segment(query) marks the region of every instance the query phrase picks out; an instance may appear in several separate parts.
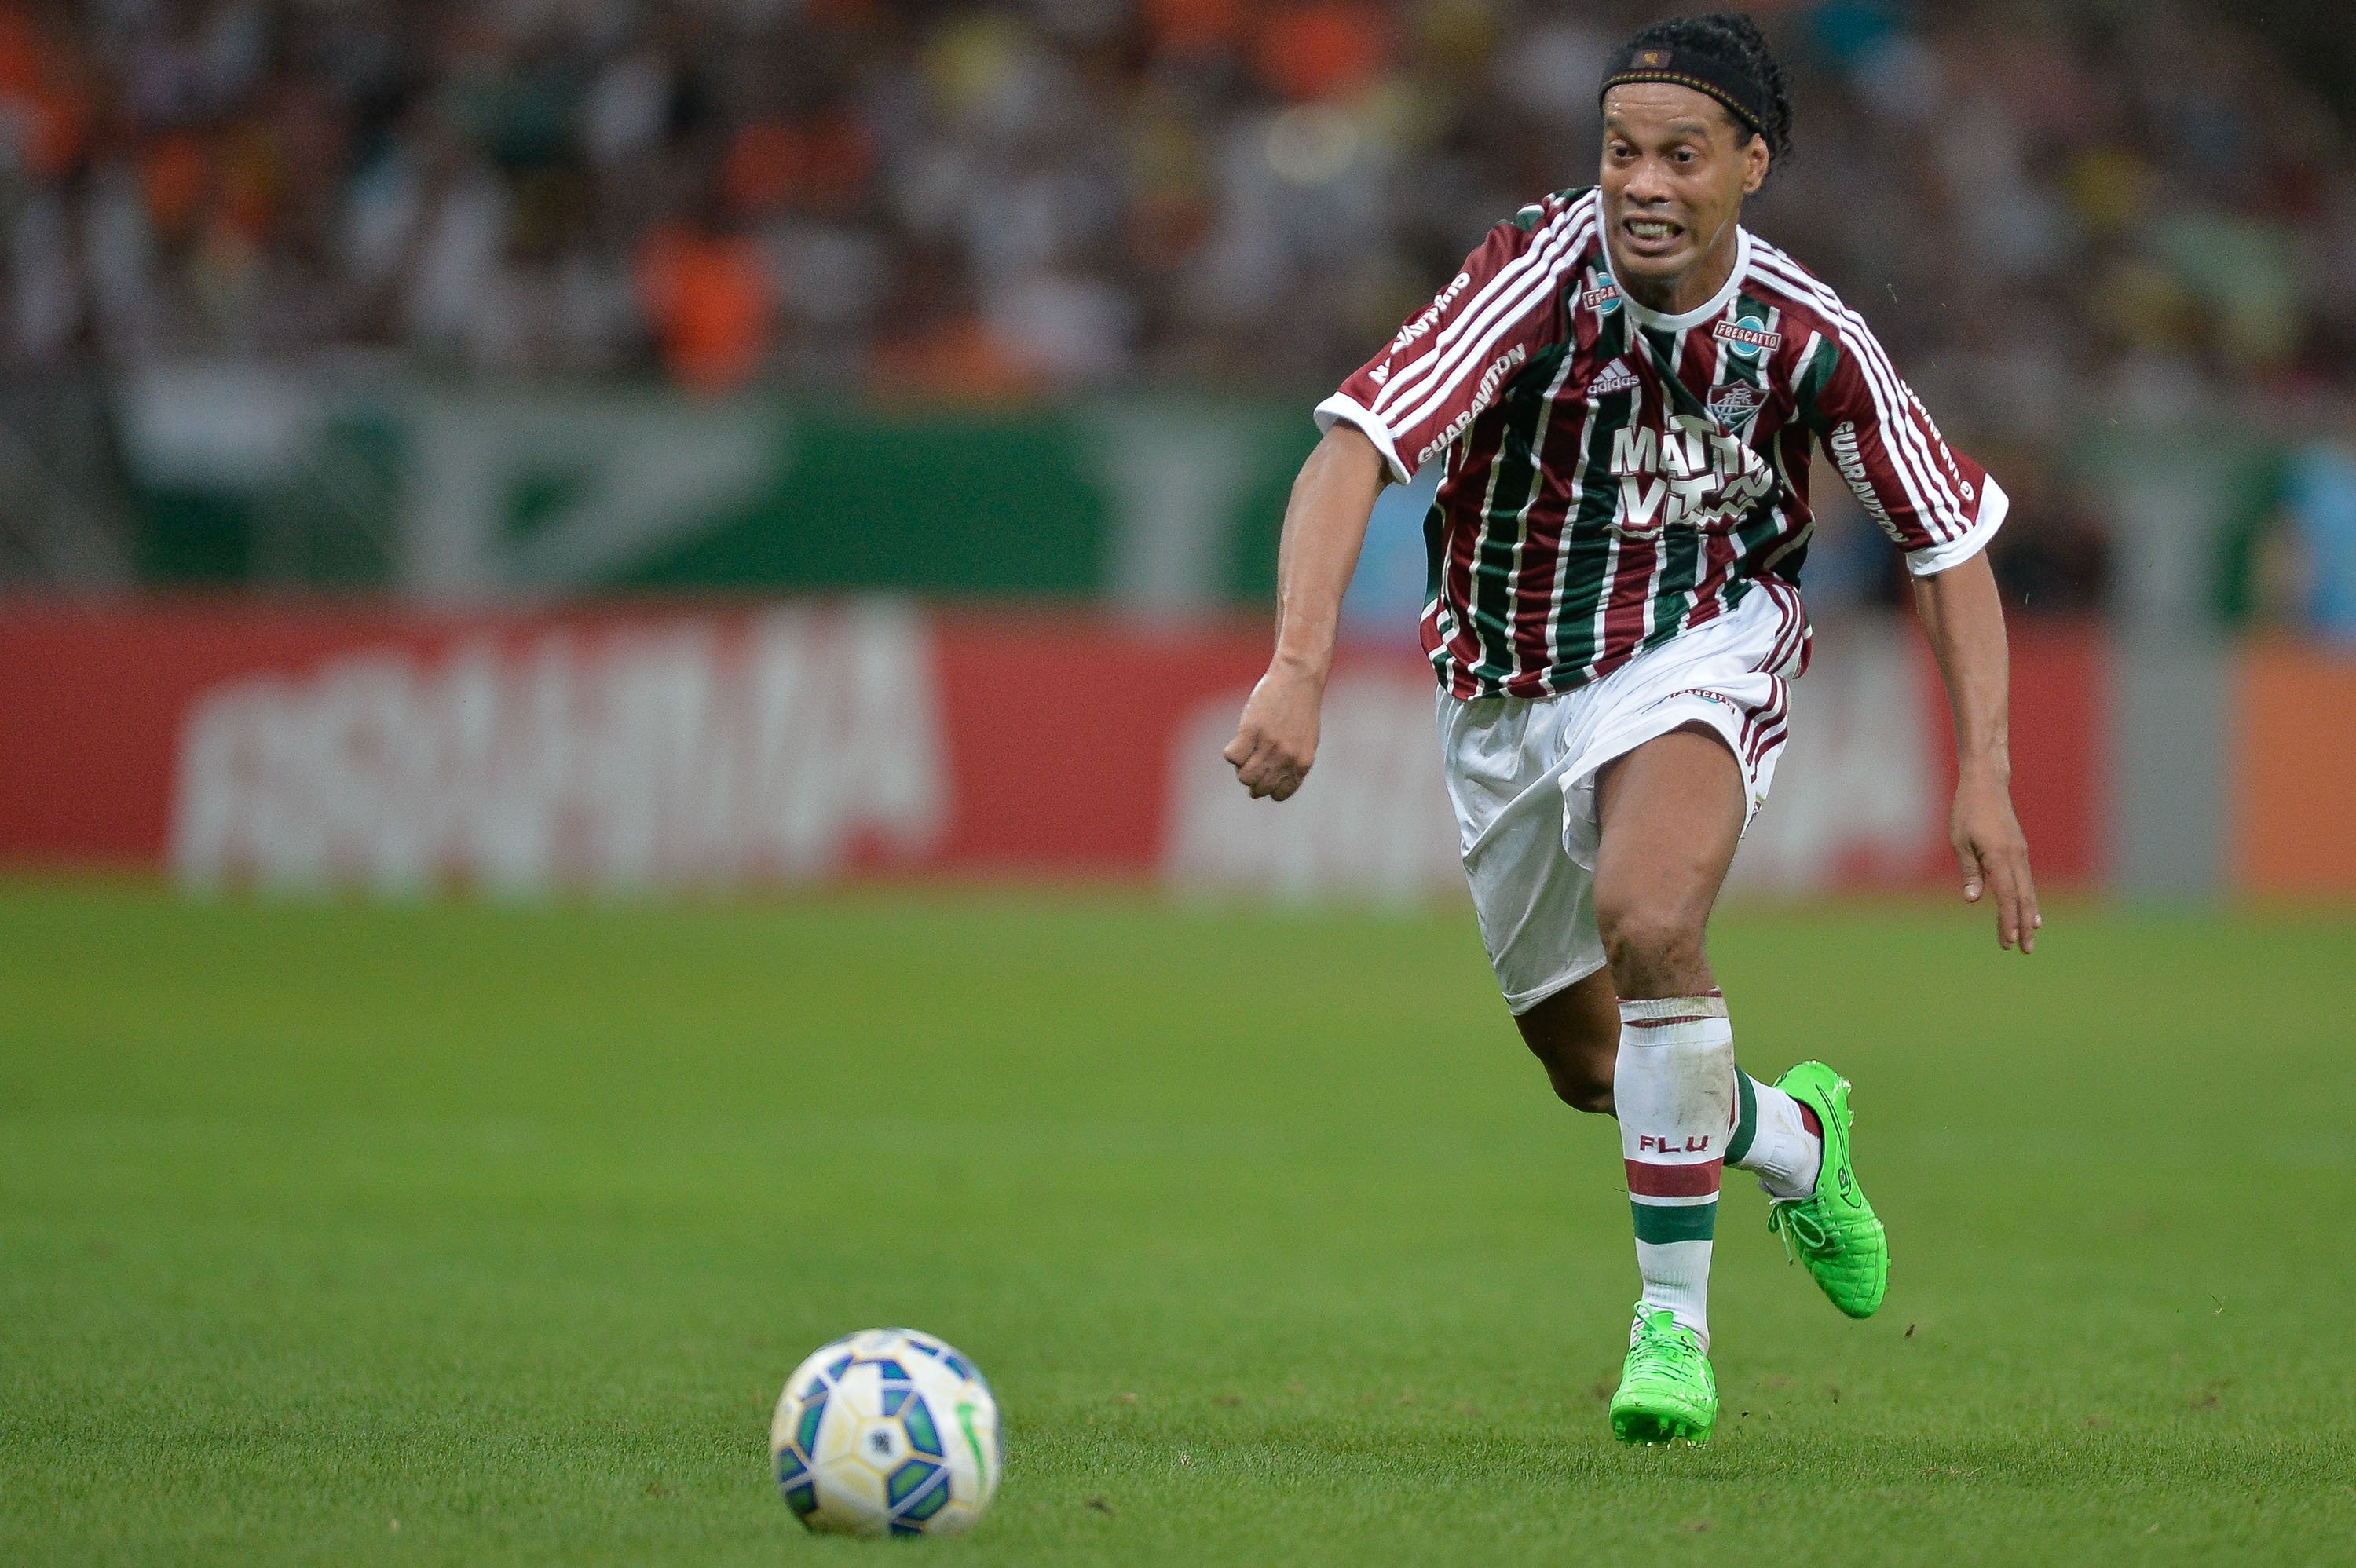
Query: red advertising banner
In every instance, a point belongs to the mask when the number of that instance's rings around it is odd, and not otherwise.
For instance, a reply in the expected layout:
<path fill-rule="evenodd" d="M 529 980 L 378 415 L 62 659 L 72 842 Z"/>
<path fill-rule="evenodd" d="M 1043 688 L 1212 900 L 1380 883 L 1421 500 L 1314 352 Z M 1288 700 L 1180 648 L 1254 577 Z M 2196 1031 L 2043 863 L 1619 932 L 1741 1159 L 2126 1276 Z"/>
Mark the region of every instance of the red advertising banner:
<path fill-rule="evenodd" d="M 513 892 L 796 883 L 860 877 L 1118 877 L 1214 891 L 1409 897 L 1458 889 L 1453 826 L 1440 780 L 1430 675 L 1410 648 L 1354 649 L 1333 680 L 1317 773 L 1292 803 L 1250 802 L 1217 756 L 1267 653 L 1266 631 L 1251 625 L 1157 634 L 1074 612 L 957 611 L 864 600 L 771 606 L 641 605 L 538 613 L 452 613 L 241 601 L 94 608 L 0 605 L 0 861 L 166 869 L 187 885 Z M 1953 768 L 1933 675 L 1912 629 L 1878 621 L 1825 629 L 1812 675 L 1794 688 L 1794 741 L 1737 869 L 1741 885 L 1786 891 L 1948 881 L 1944 800 Z M 2083 635 L 2020 637 L 2014 743 L 2022 814 L 2049 878 L 2092 877 L 2101 780 L 2099 646 Z"/>

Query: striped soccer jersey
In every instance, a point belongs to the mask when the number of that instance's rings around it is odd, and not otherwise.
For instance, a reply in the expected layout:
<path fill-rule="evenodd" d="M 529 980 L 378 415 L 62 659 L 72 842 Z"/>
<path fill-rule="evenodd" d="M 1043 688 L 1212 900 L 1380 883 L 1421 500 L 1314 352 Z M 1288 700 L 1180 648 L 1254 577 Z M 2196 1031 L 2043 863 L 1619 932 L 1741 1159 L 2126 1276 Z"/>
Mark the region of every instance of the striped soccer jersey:
<path fill-rule="evenodd" d="M 1742 231 L 1732 275 L 1715 299 L 1678 316 L 1647 311 L 1613 283 L 1592 188 L 1553 196 L 1494 227 L 1451 283 L 1317 412 L 1321 427 L 1347 421 L 1375 443 L 1398 483 L 1437 457 L 1446 469 L 1426 524 L 1430 575 L 1422 641 L 1444 687 L 1459 698 L 1553 696 L 1602 677 L 1647 648 L 1725 613 L 1758 585 L 1794 600 L 1812 527 L 1807 491 L 1811 440 L 1820 441 L 1862 506 L 1923 576 L 1968 560 L 2001 526 L 2007 497 L 1976 462 L 1951 449 L 1865 325 L 1830 289 L 1777 249 Z"/>

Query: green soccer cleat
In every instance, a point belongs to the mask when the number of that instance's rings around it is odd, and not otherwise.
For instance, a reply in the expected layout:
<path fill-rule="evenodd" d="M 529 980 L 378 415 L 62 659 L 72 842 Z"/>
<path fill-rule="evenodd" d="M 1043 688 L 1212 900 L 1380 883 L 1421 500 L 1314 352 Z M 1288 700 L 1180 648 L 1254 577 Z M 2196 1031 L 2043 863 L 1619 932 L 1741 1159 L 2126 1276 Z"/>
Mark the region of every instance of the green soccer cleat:
<path fill-rule="evenodd" d="M 1707 1443 L 1714 1425 L 1718 1404 L 1713 1372 L 1694 1332 L 1676 1324 L 1670 1312 L 1637 1304 L 1636 1337 L 1625 1359 L 1622 1382 L 1609 1405 L 1612 1432 L 1621 1441 L 1631 1444 Z"/>
<path fill-rule="evenodd" d="M 1778 1081 L 1777 1087 L 1814 1109 L 1824 1131 L 1824 1154 L 1814 1194 L 1805 1200 L 1771 1200 L 1768 1229 L 1781 1233 L 1789 1257 L 1804 1264 L 1837 1309 L 1855 1319 L 1870 1317 L 1883 1302 L 1888 1278 L 1888 1253 L 1884 1228 L 1862 1192 L 1851 1159 L 1850 1083 L 1821 1062 L 1809 1061 L 1794 1066 Z"/>

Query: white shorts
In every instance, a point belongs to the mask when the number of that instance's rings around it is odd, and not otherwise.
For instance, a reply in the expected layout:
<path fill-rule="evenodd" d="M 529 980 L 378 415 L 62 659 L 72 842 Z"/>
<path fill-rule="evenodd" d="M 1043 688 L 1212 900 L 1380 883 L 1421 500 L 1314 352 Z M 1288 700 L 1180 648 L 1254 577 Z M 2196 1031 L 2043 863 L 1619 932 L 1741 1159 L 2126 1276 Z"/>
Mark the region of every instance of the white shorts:
<path fill-rule="evenodd" d="M 1594 779 L 1601 766 L 1648 741 L 1690 724 L 1707 725 L 1725 741 L 1745 773 L 1748 822 L 1766 798 L 1785 737 L 1787 682 L 1805 667 L 1808 635 L 1797 592 L 1761 581 L 1730 613 L 1640 655 L 1601 680 L 1558 698 L 1460 699 L 1441 690 L 1438 712 L 1446 781 L 1459 823 L 1462 855 L 1491 965 L 1510 1009 L 1517 1015 L 1604 966 L 1605 956 L 1596 924 L 1591 885 L 1600 834 Z"/>

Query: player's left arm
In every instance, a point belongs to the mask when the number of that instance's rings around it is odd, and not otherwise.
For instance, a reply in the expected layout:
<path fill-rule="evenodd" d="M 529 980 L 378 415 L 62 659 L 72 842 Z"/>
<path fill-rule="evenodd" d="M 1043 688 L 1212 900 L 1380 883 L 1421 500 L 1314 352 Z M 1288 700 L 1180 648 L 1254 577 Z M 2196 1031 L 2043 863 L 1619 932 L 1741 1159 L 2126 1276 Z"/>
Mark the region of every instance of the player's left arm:
<path fill-rule="evenodd" d="M 1843 310 L 1834 337 L 1802 383 L 1814 427 L 1860 504 L 1905 555 L 1919 613 L 1944 681 L 1956 733 L 1960 775 L 1949 828 L 1969 902 L 1994 896 L 1999 945 L 2029 952 L 2040 923 L 2026 846 L 2011 801 L 2008 731 L 2008 656 L 2001 603 L 1986 551 L 2009 508 L 2003 490 L 1977 462 L 1952 448 L 1862 321 Z"/>
<path fill-rule="evenodd" d="M 1985 550 L 1954 566 L 1914 581 L 1915 604 L 1944 682 L 1954 725 L 1959 770 L 1949 834 L 1964 876 L 1964 897 L 1972 902 L 1994 896 L 1999 945 L 2031 953 L 2040 921 L 2026 840 L 2011 802 L 2008 726 L 2008 653 L 2000 597 Z"/>

